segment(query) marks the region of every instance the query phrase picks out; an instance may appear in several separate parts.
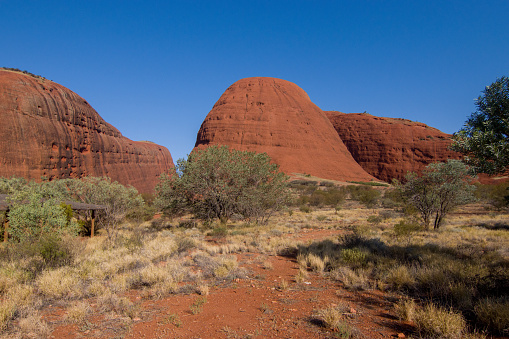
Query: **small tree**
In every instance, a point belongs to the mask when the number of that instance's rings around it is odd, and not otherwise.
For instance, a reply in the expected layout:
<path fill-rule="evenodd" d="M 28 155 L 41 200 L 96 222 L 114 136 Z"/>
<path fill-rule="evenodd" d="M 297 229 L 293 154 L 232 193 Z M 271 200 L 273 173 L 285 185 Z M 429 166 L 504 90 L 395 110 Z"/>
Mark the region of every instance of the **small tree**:
<path fill-rule="evenodd" d="M 407 182 L 399 187 L 407 202 L 418 210 L 421 215 L 425 228 L 428 229 L 432 217 L 434 217 L 434 229 L 439 229 L 444 219 L 445 215 L 455 207 L 475 200 L 473 193 L 476 187 L 470 183 L 473 179 L 466 165 L 458 160 L 449 160 L 445 163 L 434 163 L 429 165 L 425 168 L 421 177 L 419 177 L 413 173 L 408 174 L 406 178 Z"/>
<path fill-rule="evenodd" d="M 189 212 L 194 213 L 196 217 L 205 220 L 216 218 L 225 223 L 236 213 L 245 218 L 265 222 L 273 211 L 279 209 L 287 202 L 289 194 L 286 184 L 287 176 L 280 172 L 276 164 L 271 163 L 267 154 L 233 150 L 225 146 L 212 146 L 205 149 L 197 150 L 190 155 L 187 160 L 179 159 L 175 171 L 167 175 L 162 175 L 156 190 L 156 204 L 168 214 L 173 215 Z"/>
<path fill-rule="evenodd" d="M 454 135 L 454 142 L 451 148 L 465 155 L 464 161 L 469 165 L 478 173 L 496 174 L 506 171 L 509 164 L 509 78 L 504 76 L 485 88 L 482 95 L 478 97 L 476 104 L 477 110 L 473 113 L 459 132 Z"/>

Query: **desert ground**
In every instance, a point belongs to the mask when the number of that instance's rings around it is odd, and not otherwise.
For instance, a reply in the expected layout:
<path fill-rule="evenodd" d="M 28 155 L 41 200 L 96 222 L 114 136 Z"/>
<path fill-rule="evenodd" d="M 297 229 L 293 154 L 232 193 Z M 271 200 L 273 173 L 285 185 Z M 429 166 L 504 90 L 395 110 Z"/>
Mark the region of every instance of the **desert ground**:
<path fill-rule="evenodd" d="M 464 314 L 458 329 L 446 329 L 443 338 L 468 337 L 476 338 L 501 337 L 507 334 L 488 318 L 481 322 L 479 297 L 506 308 L 507 290 L 500 291 L 507 283 L 507 267 L 509 260 L 509 215 L 488 210 L 485 204 L 479 203 L 462 206 L 448 216 L 446 224 L 438 231 L 400 231 L 396 225 L 406 216 L 395 208 L 374 207 L 367 208 L 355 201 L 347 201 L 340 207 L 288 208 L 273 216 L 265 226 L 234 220 L 226 225 L 203 225 L 186 217 L 169 220 L 158 215 L 150 221 L 132 221 L 122 224 L 112 246 L 105 235 L 68 239 L 66 245 L 70 256 L 64 264 L 42 268 L 33 280 L 27 272 L 36 271 L 38 257 L 21 258 L 2 248 L 1 284 L 2 296 L 2 337 L 9 338 L 341 338 L 428 337 L 422 326 L 422 314 L 439 314 L 445 310 L 444 319 L 435 320 L 453 324 L 455 315 Z M 438 308 L 422 312 L 432 302 Z M 491 282 L 492 292 L 484 291 Z"/>

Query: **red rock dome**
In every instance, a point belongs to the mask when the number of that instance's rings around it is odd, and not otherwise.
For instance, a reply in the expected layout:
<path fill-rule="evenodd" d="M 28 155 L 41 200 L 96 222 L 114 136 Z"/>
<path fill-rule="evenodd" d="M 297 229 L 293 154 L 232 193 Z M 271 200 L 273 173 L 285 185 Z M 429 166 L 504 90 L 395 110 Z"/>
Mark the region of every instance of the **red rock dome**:
<path fill-rule="evenodd" d="M 61 178 L 77 178 L 89 175 L 94 176 L 106 176 L 125 185 L 130 184 L 142 192 L 151 192 L 157 183 L 159 174 L 173 167 L 173 162 L 169 151 L 164 147 L 152 143 L 132 141 L 125 137 L 115 128 L 103 120 L 95 110 L 81 97 L 65 87 L 46 79 L 8 70 L 0 69 L 0 118 L 2 122 L 0 126 L 0 176 L 8 177 L 13 175 L 38 180 L 43 176 L 50 179 Z"/>
<path fill-rule="evenodd" d="M 288 81 L 272 78 L 256 77 L 239 80 L 228 88 L 215 104 L 203 122 L 197 136 L 196 147 L 204 147 L 215 144 L 227 145 L 235 149 L 259 152 L 266 152 L 281 169 L 288 174 L 296 173 L 309 174 L 322 178 L 344 181 L 353 180 L 369 180 L 374 179 L 357 164 L 322 110 L 312 103 L 306 92 L 296 85 Z"/>
<path fill-rule="evenodd" d="M 351 113 L 347 114 L 334 111 L 325 112 L 339 135 L 356 161 L 370 174 L 381 180 L 389 182 L 394 178 L 399 180 L 403 179 L 408 171 L 420 173 L 424 167 L 433 162 L 442 162 L 448 159 L 459 159 L 461 154 L 448 150 L 449 145 L 453 142 L 450 135 L 421 123 L 403 119 L 376 117 L 366 113 Z"/>

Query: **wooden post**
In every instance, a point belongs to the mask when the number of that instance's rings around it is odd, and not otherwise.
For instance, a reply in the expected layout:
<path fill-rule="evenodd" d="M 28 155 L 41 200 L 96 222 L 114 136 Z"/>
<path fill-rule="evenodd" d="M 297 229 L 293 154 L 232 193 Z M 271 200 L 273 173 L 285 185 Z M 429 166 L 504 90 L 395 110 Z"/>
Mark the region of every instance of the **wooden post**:
<path fill-rule="evenodd" d="M 95 210 L 92 210 L 91 213 L 91 238 L 94 237 L 95 227 Z"/>
<path fill-rule="evenodd" d="M 8 221 L 7 210 L 4 215 L 4 223 L 3 221 L 4 229 L 4 237 L 3 242 L 6 243 L 8 239 L 8 231 L 9 223 Z"/>

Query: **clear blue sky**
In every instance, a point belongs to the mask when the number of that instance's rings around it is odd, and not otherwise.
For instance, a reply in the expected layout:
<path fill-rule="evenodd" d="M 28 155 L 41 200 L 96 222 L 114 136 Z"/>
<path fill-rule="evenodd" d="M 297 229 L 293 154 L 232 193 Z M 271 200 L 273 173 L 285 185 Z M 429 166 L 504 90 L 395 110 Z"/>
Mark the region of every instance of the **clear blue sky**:
<path fill-rule="evenodd" d="M 175 160 L 186 156 L 194 145 L 200 125 L 216 101 L 229 85 L 242 78 L 256 76 L 277 77 L 293 82 L 305 90 L 313 102 L 323 109 L 347 112 L 367 112 L 377 116 L 405 118 L 422 122 L 448 133 L 457 132 L 474 109 L 474 100 L 486 86 L 502 75 L 509 76 L 509 0 L 469 1 L 353 1 L 255 1 L 148 1 L 122 0 L 48 1 L 0 0 L 0 66 L 20 68 L 56 81 L 84 97 L 104 119 L 116 127 L 127 137 L 134 140 L 149 140 L 167 147 Z"/>

